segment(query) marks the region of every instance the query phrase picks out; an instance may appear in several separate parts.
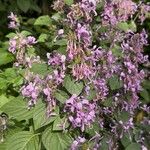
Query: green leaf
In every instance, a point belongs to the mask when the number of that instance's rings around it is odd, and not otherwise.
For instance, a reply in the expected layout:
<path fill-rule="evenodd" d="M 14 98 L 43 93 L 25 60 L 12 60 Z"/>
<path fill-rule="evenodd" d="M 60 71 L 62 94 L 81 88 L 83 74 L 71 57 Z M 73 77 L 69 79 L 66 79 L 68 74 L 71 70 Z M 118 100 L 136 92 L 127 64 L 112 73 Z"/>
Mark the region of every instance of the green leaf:
<path fill-rule="evenodd" d="M 66 101 L 69 97 L 69 96 L 66 92 L 62 91 L 61 92 L 60 90 L 55 93 L 55 98 L 62 103 L 65 103 Z"/>
<path fill-rule="evenodd" d="M 22 99 L 24 98 L 18 97 L 17 97 L 13 99 L 4 105 L 3 106 L 1 109 L 2 111 L 9 115 L 10 119 L 12 117 L 18 120 L 19 121 L 28 119 L 32 118 L 33 114 L 33 109 L 29 110 L 28 109 L 27 103 Z"/>
<path fill-rule="evenodd" d="M 55 13 L 51 18 L 55 20 L 55 21 L 59 21 L 61 18 L 61 14 L 59 13 Z"/>
<path fill-rule="evenodd" d="M 69 6 L 73 4 L 73 0 L 64 0 L 65 4 L 69 5 Z"/>
<path fill-rule="evenodd" d="M 69 134 L 61 132 L 52 132 L 51 127 L 48 127 L 44 132 L 42 136 L 42 141 L 46 149 L 47 150 L 65 150 L 69 149 L 72 142 L 72 138 L 69 135 Z"/>
<path fill-rule="evenodd" d="M 40 150 L 39 145 L 39 139 L 37 135 L 38 134 L 34 134 L 28 131 L 24 131 L 14 134 L 10 139 L 9 138 L 6 146 L 6 150 Z"/>
<path fill-rule="evenodd" d="M 115 44 L 112 49 L 112 53 L 116 56 L 118 57 L 122 57 L 123 53 L 122 52 L 121 47 Z"/>
<path fill-rule="evenodd" d="M 128 146 L 127 147 L 125 150 L 141 150 L 141 147 L 139 143 L 132 143 Z"/>
<path fill-rule="evenodd" d="M 62 40 L 57 40 L 57 41 L 53 43 L 53 45 L 57 45 L 62 46 L 67 45 L 67 39 L 60 39 Z"/>
<path fill-rule="evenodd" d="M 0 54 L 0 65 L 4 65 L 13 61 L 14 61 L 14 56 L 11 54 L 7 52 L 4 52 Z"/>
<path fill-rule="evenodd" d="M 92 99 L 96 98 L 96 91 L 93 89 L 91 89 L 88 96 L 87 97 L 88 100 L 94 100 Z"/>
<path fill-rule="evenodd" d="M 26 36 L 32 35 L 31 34 L 31 32 L 27 31 L 25 31 L 25 30 L 21 32 L 21 35 Z"/>
<path fill-rule="evenodd" d="M 130 30 L 134 32 L 138 31 L 137 30 L 137 27 L 134 21 L 133 20 L 128 24 L 130 25 L 128 25 Z"/>
<path fill-rule="evenodd" d="M 20 9 L 24 12 L 27 12 L 29 10 L 30 6 L 30 0 L 17 0 L 17 4 Z"/>
<path fill-rule="evenodd" d="M 38 42 L 44 42 L 48 39 L 48 35 L 44 33 L 40 34 L 40 35 L 38 39 Z"/>
<path fill-rule="evenodd" d="M 7 38 L 12 38 L 16 36 L 16 34 L 12 32 L 6 35 Z"/>
<path fill-rule="evenodd" d="M 44 64 L 38 63 L 33 63 L 32 66 L 33 67 L 29 70 L 35 74 L 38 74 L 44 76 L 49 72 L 52 70 L 48 70 L 48 65 L 43 63 Z M 49 68 L 50 68 L 50 67 L 49 66 Z"/>
<path fill-rule="evenodd" d="M 117 28 L 123 31 L 127 32 L 129 29 L 128 23 L 124 22 L 120 22 L 117 24 Z"/>
<path fill-rule="evenodd" d="M 61 131 L 65 128 L 66 129 L 69 125 L 69 124 L 66 117 L 62 118 L 62 119 L 59 117 L 57 117 L 53 124 L 53 131 Z M 63 128 L 63 126 L 64 126 L 64 127 Z"/>
<path fill-rule="evenodd" d="M 149 92 L 145 89 L 143 89 L 140 93 L 140 94 L 144 99 L 146 103 L 149 103 L 150 101 L 150 97 Z"/>
<path fill-rule="evenodd" d="M 34 24 L 35 25 L 42 25 L 49 26 L 51 23 L 51 18 L 47 15 L 43 15 L 45 16 L 39 16 L 41 17 L 37 18 Z"/>
<path fill-rule="evenodd" d="M 57 114 L 48 118 L 46 114 L 46 107 L 44 103 L 40 100 L 36 105 L 34 111 L 33 117 L 34 125 L 35 130 L 36 130 L 48 124 L 53 122 L 57 117 L 59 113 L 59 111 L 57 108 L 55 112 Z"/>
<path fill-rule="evenodd" d="M 127 147 L 131 142 L 131 140 L 129 138 L 129 134 L 127 133 L 125 133 L 122 138 L 121 141 L 121 142 L 124 147 Z"/>
<path fill-rule="evenodd" d="M 137 30 L 137 28 L 135 22 L 133 20 L 128 23 L 126 22 L 120 22 L 117 24 L 117 28 L 125 32 L 128 32 L 126 31 L 130 30 L 134 32 L 138 31 Z"/>
<path fill-rule="evenodd" d="M 110 85 L 111 90 L 115 90 L 121 88 L 123 85 L 122 81 L 118 79 L 120 78 L 116 75 L 115 75 L 108 80 L 109 87 Z"/>
<path fill-rule="evenodd" d="M 111 107 L 112 105 L 113 100 L 112 99 L 110 96 L 109 99 L 108 97 L 105 101 L 104 99 L 103 105 L 107 107 Z"/>
<path fill-rule="evenodd" d="M 64 80 L 64 86 L 70 94 L 74 94 L 78 95 L 82 92 L 83 86 L 84 88 L 83 82 L 78 82 L 73 79 L 68 75 L 67 75 Z"/>
<path fill-rule="evenodd" d="M 130 116 L 129 112 L 125 111 L 122 111 L 119 115 L 118 113 L 118 117 L 116 118 L 118 121 L 122 120 L 120 121 L 127 122 L 129 120 Z"/>
<path fill-rule="evenodd" d="M 0 95 L 0 108 L 5 104 L 9 102 L 11 100 L 8 98 L 4 95 Z"/>

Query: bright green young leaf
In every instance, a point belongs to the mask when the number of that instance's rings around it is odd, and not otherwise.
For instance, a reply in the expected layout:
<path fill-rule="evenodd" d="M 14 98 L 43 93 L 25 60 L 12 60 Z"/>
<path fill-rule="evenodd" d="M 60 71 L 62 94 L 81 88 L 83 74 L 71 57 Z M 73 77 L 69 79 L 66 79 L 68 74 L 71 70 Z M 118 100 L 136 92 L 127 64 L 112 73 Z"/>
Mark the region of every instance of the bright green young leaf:
<path fill-rule="evenodd" d="M 10 101 L 11 100 L 4 95 L 0 95 L 0 110 L 2 106 Z"/>
<path fill-rule="evenodd" d="M 6 146 L 6 150 L 40 150 L 39 143 L 39 139 L 37 134 L 34 134 L 28 131 L 24 131 L 17 133 L 12 136 L 9 138 Z"/>
<path fill-rule="evenodd" d="M 28 36 L 32 34 L 31 32 L 27 31 L 25 31 L 25 30 L 21 32 L 21 35 L 26 36 Z"/>
<path fill-rule="evenodd" d="M 67 93 L 63 91 L 60 91 L 60 90 L 55 93 L 55 98 L 62 103 L 65 103 L 66 101 L 69 97 Z"/>
<path fill-rule="evenodd" d="M 11 32 L 5 36 L 8 38 L 12 38 L 16 36 L 16 33 Z"/>
<path fill-rule="evenodd" d="M 72 139 L 69 134 L 61 132 L 52 132 L 51 127 L 48 127 L 43 133 L 42 137 L 42 141 L 46 149 L 47 150 L 68 150 L 70 148 L 72 141 Z"/>
<path fill-rule="evenodd" d="M 59 21 L 61 18 L 61 17 L 60 13 L 55 13 L 51 18 L 55 20 L 55 21 Z"/>
<path fill-rule="evenodd" d="M 69 5 L 69 6 L 73 4 L 73 0 L 64 0 L 65 4 Z"/>
<path fill-rule="evenodd" d="M 134 21 L 131 21 L 128 26 L 129 26 L 129 29 L 134 32 L 138 31 L 137 30 L 137 27 Z"/>
<path fill-rule="evenodd" d="M 125 150 L 141 150 L 141 147 L 139 143 L 131 143 L 130 146 L 129 144 Z"/>
<path fill-rule="evenodd" d="M 30 6 L 30 0 L 17 0 L 17 4 L 20 9 L 24 12 L 27 12 L 29 10 Z"/>
<path fill-rule="evenodd" d="M 47 15 L 43 16 L 39 16 L 41 17 L 37 18 L 34 24 L 35 25 L 42 25 L 49 26 L 51 23 L 51 18 Z"/>
<path fill-rule="evenodd" d="M 62 46 L 67 45 L 67 39 L 60 39 L 62 40 L 58 40 L 54 43 L 53 44 L 53 45 L 57 45 Z"/>
<path fill-rule="evenodd" d="M 48 35 L 44 33 L 43 33 L 39 36 L 38 41 L 39 42 L 44 42 L 48 39 Z"/>
<path fill-rule="evenodd" d="M 78 82 L 73 79 L 68 75 L 67 75 L 64 80 L 64 86 L 70 94 L 74 94 L 78 95 L 82 92 L 83 86 L 84 88 L 83 82 Z"/>
<path fill-rule="evenodd" d="M 34 125 L 35 130 L 36 130 L 54 121 L 57 117 L 59 113 L 58 109 L 56 109 L 56 115 L 50 116 L 52 117 L 48 117 L 46 113 L 46 105 L 41 101 L 39 101 L 36 105 L 34 111 L 33 117 Z"/>
<path fill-rule="evenodd" d="M 3 65 L 4 65 L 13 61 L 14 61 L 14 56 L 11 54 L 7 52 L 4 52 L 0 54 L 0 66 Z"/>
<path fill-rule="evenodd" d="M 118 29 L 119 29 L 126 32 L 127 31 L 129 30 L 129 27 L 127 22 L 119 22 L 117 25 Z"/>
<path fill-rule="evenodd" d="M 32 118 L 33 114 L 33 110 L 34 108 L 30 110 L 28 110 L 27 102 L 24 101 L 23 98 L 19 97 L 17 97 L 13 99 L 4 105 L 2 105 L 4 106 L 0 109 L 7 114 L 8 114 L 9 117 L 12 118 L 10 117 L 17 119 L 19 121 L 28 119 Z"/>
<path fill-rule="evenodd" d="M 111 90 L 115 90 L 121 88 L 123 85 L 122 81 L 118 79 L 120 78 L 119 77 L 115 75 L 114 76 L 110 78 L 108 82 L 111 89 Z"/>

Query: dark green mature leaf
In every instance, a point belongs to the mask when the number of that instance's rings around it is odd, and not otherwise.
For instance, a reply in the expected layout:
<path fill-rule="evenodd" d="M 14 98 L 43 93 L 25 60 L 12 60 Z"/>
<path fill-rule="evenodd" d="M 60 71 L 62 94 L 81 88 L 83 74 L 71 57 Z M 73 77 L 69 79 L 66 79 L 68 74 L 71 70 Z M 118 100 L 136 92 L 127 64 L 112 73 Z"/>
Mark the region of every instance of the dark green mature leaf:
<path fill-rule="evenodd" d="M 125 150 L 141 150 L 141 147 L 139 143 L 132 143 L 128 146 L 127 147 Z"/>
<path fill-rule="evenodd" d="M 43 133 L 42 137 L 42 141 L 46 149 L 47 150 L 65 150 L 69 149 L 72 142 L 72 139 L 69 134 L 61 132 L 52 132 L 52 131 L 51 127 L 48 127 Z"/>
<path fill-rule="evenodd" d="M 127 147 L 131 142 L 131 140 L 129 138 L 129 134 L 127 133 L 126 132 L 123 136 L 123 138 L 121 140 L 122 145 L 125 147 Z"/>
<path fill-rule="evenodd" d="M 9 138 L 6 146 L 6 150 L 40 150 L 39 145 L 39 139 L 37 134 L 34 134 L 28 131 L 24 131 L 14 134 L 10 139 Z"/>
<path fill-rule="evenodd" d="M 112 99 L 111 97 L 107 98 L 103 103 L 103 105 L 107 107 L 111 107 L 112 105 L 113 100 Z"/>
<path fill-rule="evenodd" d="M 115 75 L 114 76 L 110 78 L 108 82 L 111 89 L 111 90 L 115 90 L 121 88 L 123 85 L 122 81 L 118 79 L 120 78 L 119 77 Z"/>
<path fill-rule="evenodd" d="M 2 111 L 9 115 L 10 119 L 12 117 L 18 120 L 18 121 L 23 120 L 29 119 L 32 118 L 33 114 L 33 109 L 29 110 L 28 111 L 27 104 L 23 99 L 22 97 L 17 97 L 13 99 L 4 105 L 3 106 L 1 109 Z"/>
<path fill-rule="evenodd" d="M 61 92 L 60 90 L 55 93 L 55 98 L 62 103 L 65 103 L 66 101 L 69 97 L 69 96 L 66 92 L 62 91 Z"/>
<path fill-rule="evenodd" d="M 52 116 L 48 118 L 46 114 L 46 108 L 45 104 L 41 101 L 39 101 L 36 105 L 34 111 L 33 117 L 34 125 L 35 130 L 36 130 L 52 122 L 56 119 L 59 114 L 59 110 L 57 108 L 55 114 L 57 115 Z"/>
<path fill-rule="evenodd" d="M 70 94 L 74 94 L 78 95 L 82 92 L 83 86 L 84 88 L 83 82 L 77 82 L 68 75 L 67 75 L 64 80 L 64 86 Z"/>
<path fill-rule="evenodd" d="M 30 6 L 30 0 L 17 0 L 17 4 L 22 11 L 27 12 L 29 10 Z"/>
<path fill-rule="evenodd" d="M 51 18 L 47 15 L 43 15 L 45 16 L 39 16 L 41 17 L 37 18 L 34 24 L 35 25 L 42 25 L 49 26 L 51 23 Z"/>
<path fill-rule="evenodd" d="M 144 99 L 145 102 L 148 103 L 150 102 L 150 96 L 148 90 L 144 89 L 140 92 L 140 94 Z"/>

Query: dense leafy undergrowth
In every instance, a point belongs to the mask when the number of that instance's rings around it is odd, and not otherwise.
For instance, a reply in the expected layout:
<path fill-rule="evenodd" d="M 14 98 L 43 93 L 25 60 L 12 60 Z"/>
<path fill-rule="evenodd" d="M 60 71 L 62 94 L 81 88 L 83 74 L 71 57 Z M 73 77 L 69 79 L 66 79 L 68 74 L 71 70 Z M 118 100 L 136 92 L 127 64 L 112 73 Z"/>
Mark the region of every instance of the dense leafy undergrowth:
<path fill-rule="evenodd" d="M 58 0 L 49 2 L 45 0 L 42 2 L 35 0 L 17 0 L 13 2 L 0 0 L 0 15 L 5 17 L 4 22 L 0 21 L 2 26 L 0 41 L 0 146 L 0 150 L 86 150 L 146 150 L 150 149 L 149 145 L 150 135 L 149 105 L 150 101 L 150 97 L 149 93 L 150 87 L 149 75 L 148 44 L 150 5 L 146 3 L 127 0 Z M 34 18 L 35 14 L 31 11 L 44 12 L 40 17 Z M 7 9 L 10 11 L 6 19 Z M 8 30 L 5 25 L 8 21 Z"/>

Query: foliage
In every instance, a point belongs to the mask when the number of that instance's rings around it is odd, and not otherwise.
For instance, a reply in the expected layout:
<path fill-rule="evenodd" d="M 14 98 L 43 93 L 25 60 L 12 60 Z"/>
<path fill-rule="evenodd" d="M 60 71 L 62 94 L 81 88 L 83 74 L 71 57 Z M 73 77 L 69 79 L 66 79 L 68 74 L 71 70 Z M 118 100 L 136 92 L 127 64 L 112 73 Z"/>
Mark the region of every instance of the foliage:
<path fill-rule="evenodd" d="M 110 149 L 127 150 L 146 150 L 150 149 L 149 142 L 149 126 L 150 96 L 149 63 L 147 54 L 149 54 L 149 45 L 148 45 L 150 26 L 149 22 L 150 14 L 150 5 L 146 2 L 127 0 L 118 1 L 118 0 L 107 1 L 103 0 L 83 0 L 79 1 L 75 0 L 45 0 L 41 1 L 37 0 L 0 0 L 0 15 L 1 19 L 0 24 L 1 28 L 0 35 L 0 132 L 0 149 L 5 150 L 60 150 L 99 149 L 106 150 Z"/>

